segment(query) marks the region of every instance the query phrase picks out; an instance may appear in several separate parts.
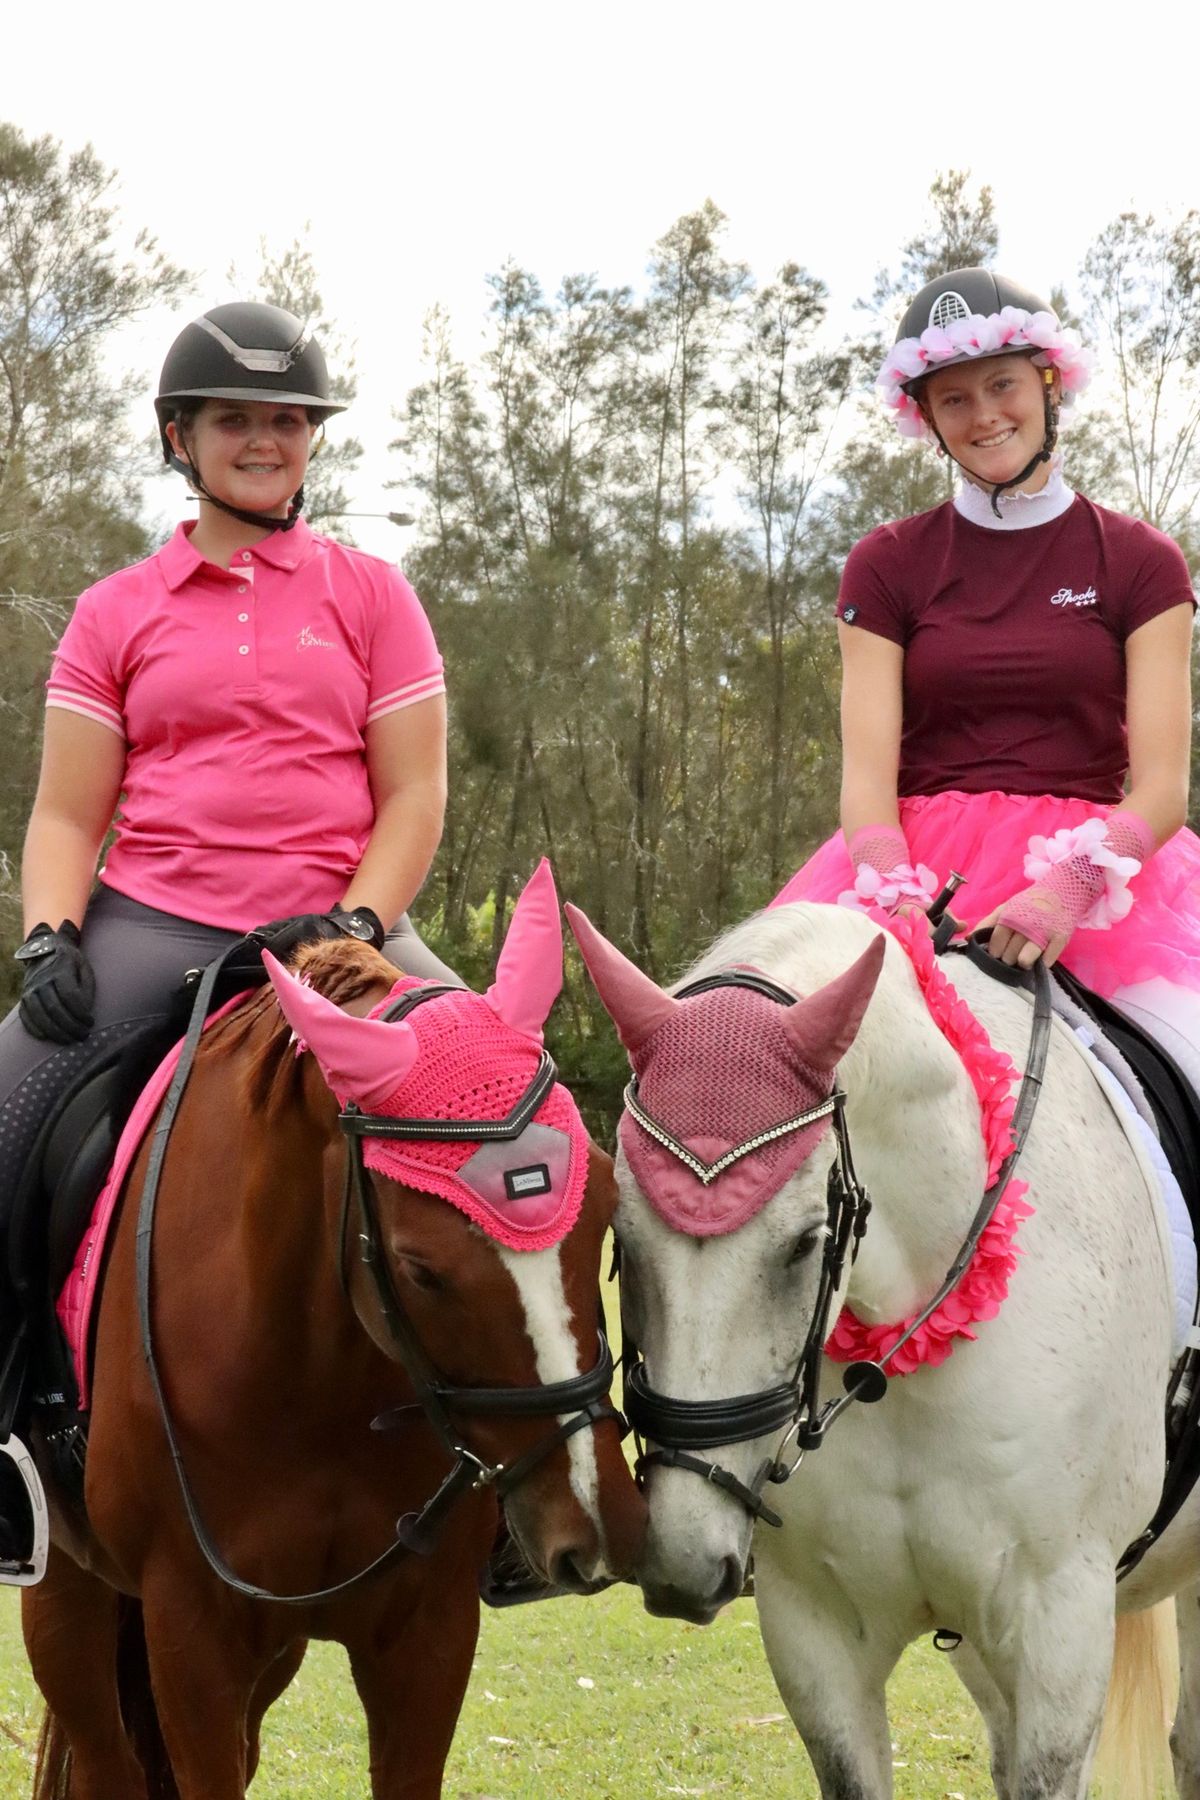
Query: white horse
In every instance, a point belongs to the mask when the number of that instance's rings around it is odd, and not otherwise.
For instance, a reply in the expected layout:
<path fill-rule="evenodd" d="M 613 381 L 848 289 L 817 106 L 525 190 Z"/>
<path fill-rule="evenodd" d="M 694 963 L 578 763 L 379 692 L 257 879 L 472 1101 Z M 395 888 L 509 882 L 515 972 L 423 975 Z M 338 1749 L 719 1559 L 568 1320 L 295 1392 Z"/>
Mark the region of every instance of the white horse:
<path fill-rule="evenodd" d="M 1066 1026 L 1052 1024 L 1044 1089 L 1019 1169 L 1029 1187 L 1007 1299 L 941 1364 L 890 1379 L 882 1405 L 850 1404 L 784 1485 L 762 1480 L 781 1431 L 719 1445 L 700 1428 L 692 1466 L 648 1466 L 650 1531 L 639 1575 L 648 1610 L 706 1622 L 740 1590 L 752 1548 L 763 1643 L 780 1691 L 815 1766 L 823 1800 L 885 1800 L 894 1790 L 884 1684 L 907 1643 L 940 1627 L 963 1638 L 951 1659 L 989 1727 L 994 1785 L 1001 1800 L 1080 1800 L 1087 1790 L 1112 1665 L 1115 1619 L 1180 1593 L 1181 1699 L 1172 1740 L 1180 1800 L 1200 1800 L 1200 1507 L 1196 1495 L 1129 1579 L 1116 1585 L 1115 1564 L 1155 1511 L 1164 1470 L 1164 1401 L 1173 1337 L 1170 1249 L 1144 1161 Z M 653 1396 L 684 1404 L 687 1426 L 785 1385 L 800 1362 L 816 1299 L 836 1133 L 818 1119 L 800 1129 L 782 1183 L 771 1179 L 772 1142 L 741 1159 L 742 1187 L 718 1202 L 659 1141 L 650 1114 L 671 1086 L 707 1097 L 715 1123 L 683 1121 L 701 1165 L 719 1160 L 751 1039 L 703 1024 L 726 1016 L 711 998 L 671 999 L 569 908 L 585 962 L 635 1064 L 647 1126 L 625 1113 L 618 1164 L 623 1306 Z M 794 1009 L 755 993 L 767 1061 L 772 1016 L 787 1025 L 802 1104 L 838 1079 L 854 1166 L 874 1205 L 860 1251 L 833 1298 L 830 1327 L 845 1304 L 866 1324 L 906 1320 L 935 1294 L 964 1241 L 988 1179 L 979 1100 L 961 1059 L 930 1016 L 906 949 L 864 917 L 842 908 L 798 904 L 759 914 L 727 934 L 689 971 L 688 982 L 747 965 L 806 1000 Z M 944 971 L 992 1040 L 1022 1070 L 1030 1042 L 1031 998 L 953 956 Z M 823 1394 L 841 1394 L 841 1368 L 824 1363 Z M 759 1489 L 781 1528 L 751 1516 Z M 722 1473 L 698 1480 L 695 1460 Z M 1134 1800 L 1131 1772 L 1119 1792 Z"/>

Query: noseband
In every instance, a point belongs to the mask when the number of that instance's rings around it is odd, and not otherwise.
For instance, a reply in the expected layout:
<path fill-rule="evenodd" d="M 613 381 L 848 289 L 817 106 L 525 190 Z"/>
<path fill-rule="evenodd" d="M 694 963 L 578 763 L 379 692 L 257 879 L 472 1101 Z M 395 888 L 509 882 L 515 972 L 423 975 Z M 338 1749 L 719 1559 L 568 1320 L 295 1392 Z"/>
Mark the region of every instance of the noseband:
<path fill-rule="evenodd" d="M 519 1138 L 558 1079 L 553 1058 L 542 1048 L 534 1075 L 508 1116 L 502 1120 L 445 1120 L 433 1118 L 401 1118 L 365 1113 L 351 1103 L 339 1114 L 339 1124 L 349 1143 L 341 1229 L 343 1283 L 349 1206 L 352 1194 L 357 1206 L 361 1261 L 370 1276 L 380 1313 L 417 1398 L 376 1418 L 373 1430 L 395 1430 L 417 1409 L 423 1412 L 454 1462 L 450 1472 L 419 1514 L 398 1522 L 397 1536 L 410 1550 L 427 1553 L 446 1512 L 462 1490 L 491 1486 L 502 1500 L 556 1448 L 580 1430 L 610 1418 L 626 1429 L 623 1417 L 607 1400 L 615 1368 L 604 1330 L 598 1328 L 599 1356 L 590 1372 L 556 1383 L 514 1388 L 465 1387 L 449 1382 L 429 1359 L 398 1294 L 382 1246 L 373 1186 L 367 1177 L 363 1159 L 363 1139 L 508 1142 Z M 542 1417 L 574 1413 L 511 1464 L 487 1464 L 463 1443 L 451 1414 L 499 1417 Z M 409 990 L 380 1016 L 387 1022 L 398 1022 L 425 1001 L 459 990 L 442 984 Z"/>
<path fill-rule="evenodd" d="M 606 1400 L 615 1368 L 603 1329 L 598 1330 L 599 1354 L 594 1368 L 582 1375 L 557 1383 L 515 1388 L 461 1387 L 447 1381 L 428 1358 L 394 1288 L 382 1247 L 372 1188 L 363 1164 L 362 1139 L 367 1136 L 501 1141 L 519 1137 L 557 1080 L 554 1062 L 544 1050 L 529 1085 L 505 1121 L 399 1119 L 363 1113 L 351 1104 L 338 1117 L 347 1139 L 347 1169 L 339 1244 L 345 1288 L 345 1246 L 351 1193 L 358 1201 L 360 1250 L 397 1356 L 412 1384 L 417 1399 L 377 1417 L 372 1429 L 393 1430 L 411 1413 L 423 1412 L 454 1462 L 450 1472 L 419 1513 L 398 1520 L 395 1539 L 373 1562 L 338 1584 L 309 1593 L 280 1595 L 241 1579 L 225 1563 L 206 1529 L 186 1474 L 153 1347 L 150 1301 L 153 1229 L 158 1189 L 172 1127 L 188 1080 L 218 979 L 246 948 L 241 941 L 206 968 L 197 985 L 190 1020 L 153 1137 L 139 1211 L 136 1242 L 138 1300 L 143 1350 L 189 1524 L 208 1566 L 226 1586 L 249 1598 L 299 1606 L 339 1599 L 394 1565 L 403 1554 L 428 1554 L 453 1503 L 464 1491 L 492 1487 L 502 1500 L 554 1450 L 581 1429 L 611 1418 L 625 1431 L 625 1418 Z M 497 1417 L 542 1417 L 574 1414 L 510 1464 L 488 1464 L 463 1443 L 452 1421 L 452 1413 Z M 439 985 L 409 991 L 381 1015 L 395 1022 L 424 1001 L 457 989 Z"/>
<path fill-rule="evenodd" d="M 738 1499 L 754 1518 L 779 1527 L 782 1518 L 762 1499 L 766 1483 L 783 1484 L 793 1475 L 808 1451 L 820 1448 L 831 1424 L 854 1402 L 875 1403 L 884 1397 L 890 1380 L 886 1365 L 958 1285 L 1013 1173 L 1028 1133 L 1040 1088 L 1050 1028 L 1049 977 L 1040 959 L 1033 967 L 1034 1013 L 1027 1064 L 1011 1124 L 1013 1147 L 982 1199 L 963 1246 L 935 1295 L 880 1360 L 851 1362 L 843 1373 L 843 1395 L 820 1403 L 821 1362 L 833 1299 L 865 1233 L 872 1202 L 855 1173 L 845 1112 L 845 1093 L 836 1088 L 824 1110 L 832 1109 L 836 1152 L 828 1177 L 824 1253 L 814 1309 L 799 1359 L 789 1380 L 756 1393 L 706 1401 L 687 1401 L 657 1392 L 650 1384 L 645 1364 L 626 1332 L 624 1406 L 640 1450 L 634 1469 L 641 1483 L 652 1466 L 685 1468 Z M 824 1109 L 815 1108 L 745 1142 L 702 1174 L 696 1158 L 642 1108 L 634 1080 L 626 1091 L 627 1108 L 638 1124 L 705 1181 L 754 1148 L 814 1121 Z M 751 1441 L 780 1430 L 784 1434 L 774 1453 L 765 1459 L 750 1484 L 696 1451 Z M 749 987 L 782 1005 L 794 1005 L 797 995 L 751 972 L 733 969 L 710 976 L 675 991 L 680 999 L 723 986 Z M 647 1452 L 644 1439 L 657 1446 Z"/>

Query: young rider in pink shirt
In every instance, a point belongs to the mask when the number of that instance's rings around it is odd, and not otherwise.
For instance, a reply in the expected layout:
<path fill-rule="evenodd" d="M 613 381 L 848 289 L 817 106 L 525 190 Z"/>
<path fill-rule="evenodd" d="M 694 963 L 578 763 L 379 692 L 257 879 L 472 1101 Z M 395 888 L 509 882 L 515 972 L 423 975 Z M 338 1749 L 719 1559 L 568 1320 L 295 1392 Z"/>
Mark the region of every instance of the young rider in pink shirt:
<path fill-rule="evenodd" d="M 1081 980 L 1145 1023 L 1200 1086 L 1200 842 L 1186 827 L 1191 716 L 1190 653 L 1194 600 L 1188 569 L 1176 544 L 1149 525 L 1096 505 L 1066 486 L 1056 451 L 1059 415 L 1089 379 L 1090 356 L 1042 300 L 986 269 L 964 269 L 931 281 L 911 303 L 877 384 L 904 434 L 933 440 L 963 474 L 958 494 L 933 510 L 871 531 L 847 559 L 836 607 L 843 674 L 842 833 L 822 846 L 777 897 L 884 907 L 925 906 L 953 868 L 969 880 L 955 903 L 955 914 L 989 930 L 992 953 L 1020 966 L 1060 958 Z"/>
<path fill-rule="evenodd" d="M 0 1029 L 0 1197 L 5 1207 L 51 1104 L 95 1052 L 166 1016 L 187 970 L 206 964 L 254 927 L 281 958 L 301 942 L 344 933 L 371 939 L 409 973 L 458 980 L 421 942 L 406 918 L 439 842 L 445 798 L 445 709 L 441 659 L 418 599 L 395 567 L 311 532 L 301 516 L 305 472 L 318 428 L 343 406 L 331 396 L 323 353 L 298 319 L 276 307 L 240 303 L 216 307 L 183 329 L 165 359 L 156 405 L 165 459 L 199 496 L 199 515 L 148 560 L 110 576 L 82 594 L 56 655 L 50 677 L 41 778 L 24 848 L 24 993 Z M 0 1577 L 22 1558 L 27 1505 L 11 1457 L 0 1457 Z M 0 1346 L 9 1336 L 12 1307 L 0 1298 Z M 110 826 L 116 833 L 93 893 L 97 861 Z"/>

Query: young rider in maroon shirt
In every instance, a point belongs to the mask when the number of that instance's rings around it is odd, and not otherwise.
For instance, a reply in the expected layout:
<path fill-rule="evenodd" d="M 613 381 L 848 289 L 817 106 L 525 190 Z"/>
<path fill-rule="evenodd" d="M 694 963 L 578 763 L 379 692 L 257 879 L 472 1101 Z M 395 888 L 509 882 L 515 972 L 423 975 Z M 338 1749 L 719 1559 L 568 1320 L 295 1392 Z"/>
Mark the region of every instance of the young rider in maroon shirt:
<path fill-rule="evenodd" d="M 868 907 L 925 906 L 951 868 L 968 877 L 955 911 L 989 930 L 992 951 L 1009 963 L 1061 960 L 1085 982 L 1149 1025 L 1200 1086 L 1200 843 L 1186 827 L 1191 713 L 1189 659 L 1194 601 L 1187 566 L 1175 543 L 1150 526 L 1092 503 L 1066 486 L 1056 451 L 1060 410 L 1086 384 L 1091 359 L 1045 303 L 988 269 L 955 270 L 928 284 L 910 305 L 878 383 L 903 432 L 932 439 L 963 473 L 959 494 L 928 513 L 877 528 L 857 545 L 846 562 L 837 607 L 843 674 L 842 833 L 819 849 L 776 900 L 817 899 Z"/>

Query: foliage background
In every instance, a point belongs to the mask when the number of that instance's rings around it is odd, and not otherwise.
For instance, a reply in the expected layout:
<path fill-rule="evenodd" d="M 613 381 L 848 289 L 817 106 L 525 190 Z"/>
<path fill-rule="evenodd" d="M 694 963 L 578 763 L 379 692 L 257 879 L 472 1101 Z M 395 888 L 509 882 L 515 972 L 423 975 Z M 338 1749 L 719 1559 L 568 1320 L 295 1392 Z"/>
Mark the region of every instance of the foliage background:
<path fill-rule="evenodd" d="M 1000 248 L 991 191 L 959 170 L 938 179 L 846 331 L 829 318 L 827 286 L 798 256 L 775 271 L 754 271 L 725 253 L 726 220 L 711 199 L 673 222 L 649 250 L 641 288 L 608 288 L 594 273 L 567 274 L 552 294 L 515 262 L 495 272 L 478 355 L 465 359 L 436 307 L 425 324 L 425 379 L 395 402 L 391 454 L 396 490 L 424 501 L 404 564 L 432 618 L 446 659 L 452 722 L 450 802 L 442 847 L 417 911 L 424 931 L 469 980 L 485 980 L 516 890 L 543 851 L 552 855 L 561 889 L 658 978 L 672 978 L 712 934 L 765 901 L 835 823 L 838 753 L 833 597 L 845 552 L 872 525 L 937 503 L 949 490 L 945 465 L 897 439 L 872 402 L 869 382 L 907 296 L 934 272 L 965 263 L 995 264 Z M 8 778 L 0 792 L 0 914 L 11 941 L 19 937 L 16 867 L 36 774 L 41 686 L 53 642 L 81 585 L 154 548 L 143 495 L 158 452 L 129 401 L 149 389 L 148 372 L 116 373 L 106 349 L 121 326 L 190 289 L 144 233 L 127 257 L 117 252 L 111 174 L 94 157 L 0 124 L 0 694 Z M 1100 351 L 1104 373 L 1067 439 L 1071 481 L 1093 498 L 1143 516 L 1176 536 L 1196 566 L 1200 446 L 1200 215 L 1117 217 L 1052 297 Z M 610 1123 L 623 1063 L 576 972 L 558 1017 L 555 1053 L 598 1129 Z M 354 397 L 354 346 L 322 304 L 319 272 L 303 242 L 261 246 L 261 268 L 231 275 L 244 293 L 275 299 L 320 324 L 339 388 Z M 362 442 L 337 423 L 309 483 L 310 513 L 323 529 L 350 536 Z"/>

